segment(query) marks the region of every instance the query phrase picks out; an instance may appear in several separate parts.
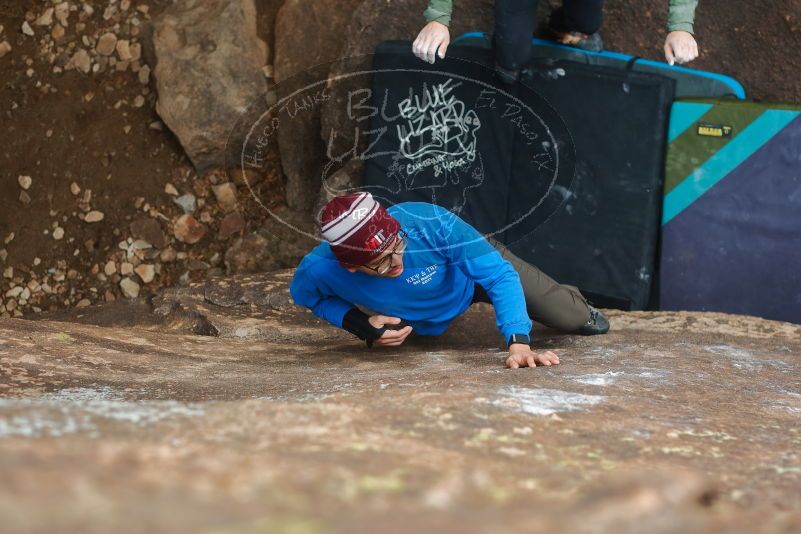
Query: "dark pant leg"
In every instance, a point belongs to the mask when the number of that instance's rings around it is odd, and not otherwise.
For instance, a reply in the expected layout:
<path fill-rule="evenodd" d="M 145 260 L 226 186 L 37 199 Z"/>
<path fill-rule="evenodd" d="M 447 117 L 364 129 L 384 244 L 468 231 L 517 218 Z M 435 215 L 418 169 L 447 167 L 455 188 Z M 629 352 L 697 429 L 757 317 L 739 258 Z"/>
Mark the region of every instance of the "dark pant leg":
<path fill-rule="evenodd" d="M 500 243 L 492 238 L 487 239 L 513 267 L 519 275 L 525 298 L 528 315 L 531 319 L 547 326 L 567 332 L 574 332 L 586 323 L 589 317 L 589 305 L 578 289 L 572 286 L 560 284 L 535 267 L 514 255 Z M 485 290 L 477 285 L 474 297 L 474 302 L 491 302 Z"/>
<path fill-rule="evenodd" d="M 533 35 L 534 21 L 538 0 L 495 0 L 495 25 L 493 39 L 493 46 L 496 60 L 500 66 L 507 70 L 518 71 L 526 64 L 530 56 L 531 40 Z"/>
<path fill-rule="evenodd" d="M 559 31 L 568 32 L 573 31 L 591 35 L 599 31 L 601 27 L 603 18 L 602 16 L 603 0 L 563 0 L 563 6 L 552 13 L 550 21 L 550 26 Z"/>

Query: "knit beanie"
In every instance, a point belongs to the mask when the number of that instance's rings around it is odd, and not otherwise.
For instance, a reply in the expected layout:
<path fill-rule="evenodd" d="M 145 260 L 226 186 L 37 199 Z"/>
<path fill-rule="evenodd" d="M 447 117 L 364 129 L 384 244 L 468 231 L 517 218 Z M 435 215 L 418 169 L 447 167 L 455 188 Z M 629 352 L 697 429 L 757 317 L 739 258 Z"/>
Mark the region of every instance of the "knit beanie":
<path fill-rule="evenodd" d="M 329 244 L 333 253 L 341 263 L 352 265 L 365 265 L 385 251 L 400 228 L 400 224 L 368 192 L 361 192 L 336 197 L 327 203 L 322 212 L 320 224 L 322 236 Z"/>

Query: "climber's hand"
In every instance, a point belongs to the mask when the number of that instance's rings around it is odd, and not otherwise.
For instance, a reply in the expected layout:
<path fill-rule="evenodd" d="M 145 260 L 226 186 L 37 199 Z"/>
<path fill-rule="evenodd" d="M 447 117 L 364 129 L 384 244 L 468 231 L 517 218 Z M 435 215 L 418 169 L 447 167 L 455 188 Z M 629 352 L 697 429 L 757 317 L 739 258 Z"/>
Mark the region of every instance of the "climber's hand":
<path fill-rule="evenodd" d="M 532 351 L 528 345 L 516 343 L 510 346 L 509 355 L 506 360 L 507 367 L 514 369 L 522 367 L 534 367 L 538 365 L 550 366 L 559 364 L 559 358 L 553 351 L 536 352 Z"/>
<path fill-rule="evenodd" d="M 449 27 L 436 21 L 431 21 L 423 27 L 413 43 L 412 49 L 415 56 L 427 62 L 433 64 L 436 56 L 443 60 L 450 41 Z"/>
<path fill-rule="evenodd" d="M 673 31 L 668 34 L 665 41 L 664 49 L 666 60 L 670 65 L 687 63 L 697 58 L 699 54 L 697 43 L 691 33 L 684 31 Z"/>

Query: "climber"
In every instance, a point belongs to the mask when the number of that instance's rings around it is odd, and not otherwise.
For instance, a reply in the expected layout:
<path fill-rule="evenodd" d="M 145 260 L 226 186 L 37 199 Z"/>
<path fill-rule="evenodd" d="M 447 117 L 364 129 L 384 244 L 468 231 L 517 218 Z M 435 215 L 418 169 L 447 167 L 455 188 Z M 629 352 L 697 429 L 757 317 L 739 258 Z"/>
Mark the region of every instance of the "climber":
<path fill-rule="evenodd" d="M 474 302 L 488 302 L 494 305 L 497 325 L 509 349 L 506 365 L 513 368 L 558 364 L 560 359 L 551 351 L 535 352 L 530 349 L 532 319 L 565 332 L 586 335 L 604 334 L 609 330 L 609 322 L 601 312 L 589 305 L 577 288 L 557 283 L 536 268 L 526 263 L 446 209 L 432 204 L 417 202 L 400 203 L 386 210 L 367 191 L 335 197 L 323 209 L 320 224 L 323 242 L 306 255 L 298 267 L 290 285 L 290 292 L 295 303 L 309 308 L 316 315 L 366 341 L 368 346 L 392 347 L 401 345 L 413 330 L 422 335 L 438 335 Z"/>

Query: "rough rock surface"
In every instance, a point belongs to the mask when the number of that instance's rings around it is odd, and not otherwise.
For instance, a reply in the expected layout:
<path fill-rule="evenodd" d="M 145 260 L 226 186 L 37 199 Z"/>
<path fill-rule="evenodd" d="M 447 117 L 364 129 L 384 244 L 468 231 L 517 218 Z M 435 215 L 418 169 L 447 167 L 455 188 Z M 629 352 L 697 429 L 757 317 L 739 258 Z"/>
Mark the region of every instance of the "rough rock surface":
<path fill-rule="evenodd" d="M 352 158 L 341 168 L 323 180 L 316 203 L 312 212 L 314 221 L 320 221 L 323 208 L 330 200 L 339 195 L 350 193 L 357 190 L 363 184 L 364 166 L 364 161 L 358 158 Z"/>
<path fill-rule="evenodd" d="M 279 83 L 315 65 L 328 62 L 338 58 L 346 38 L 346 30 L 354 11 L 362 0 L 286 0 L 278 11 L 275 30 L 275 46 L 276 50 L 274 68 L 275 79 Z"/>
<path fill-rule="evenodd" d="M 508 532 L 793 532 L 801 526 L 801 457 L 801 387 L 801 326 L 719 314 L 659 312 L 611 313 L 612 333 L 596 338 L 565 336 L 537 328 L 536 345 L 558 351 L 563 364 L 551 368 L 504 370 L 491 308 L 477 304 L 439 338 L 411 338 L 401 349 L 369 351 L 358 341 L 292 306 L 286 289 L 291 272 L 212 280 L 156 297 L 153 312 L 144 300 L 120 301 L 42 320 L 0 319 L 0 511 L 4 531 L 140 532 L 144 524 L 149 531 L 294 532 L 497 532 L 500 524 Z"/>
<path fill-rule="evenodd" d="M 228 274 L 247 274 L 292 267 L 296 265 L 308 251 L 320 242 L 314 238 L 316 227 L 307 213 L 283 208 L 278 208 L 271 211 L 272 216 L 261 228 L 241 238 L 236 239 L 226 253 L 224 260 Z"/>
<path fill-rule="evenodd" d="M 346 30 L 353 12 L 361 0 L 287 0 L 278 12 L 275 30 L 275 53 L 274 75 L 283 96 L 325 79 L 330 62 L 340 57 L 346 37 Z M 304 106 L 296 111 L 294 107 L 286 107 L 279 116 L 282 122 L 278 132 L 278 141 L 284 173 L 286 177 L 286 199 L 289 206 L 295 209 L 310 211 L 320 189 L 322 168 L 325 161 L 325 146 L 320 136 L 321 101 L 309 106 Z"/>
<path fill-rule="evenodd" d="M 256 14 L 254 0 L 191 0 L 176 3 L 153 21 L 152 39 L 156 62 L 153 72 L 159 96 L 156 109 L 166 124 L 176 135 L 198 171 L 224 166 L 230 133 L 243 111 L 259 100 L 266 91 L 266 82 L 262 70 L 267 58 L 267 45 L 256 34 Z"/>

